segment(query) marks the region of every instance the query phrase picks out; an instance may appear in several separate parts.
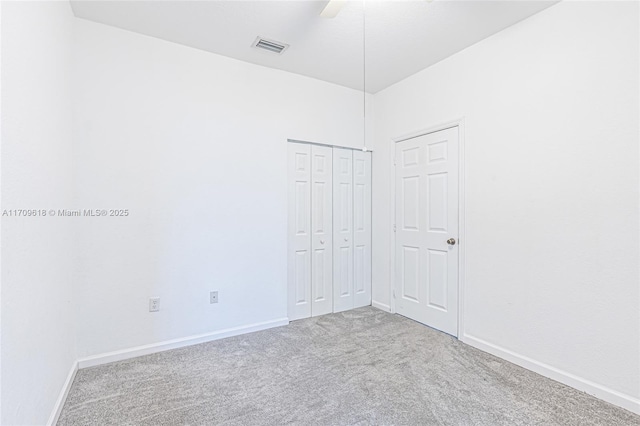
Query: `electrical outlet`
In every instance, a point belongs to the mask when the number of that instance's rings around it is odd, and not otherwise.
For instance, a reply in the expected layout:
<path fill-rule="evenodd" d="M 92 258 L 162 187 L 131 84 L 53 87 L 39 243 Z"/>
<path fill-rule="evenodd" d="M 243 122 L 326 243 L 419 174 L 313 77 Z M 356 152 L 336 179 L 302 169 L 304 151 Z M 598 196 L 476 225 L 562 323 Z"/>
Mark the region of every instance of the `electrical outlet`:
<path fill-rule="evenodd" d="M 213 304 L 218 303 L 218 291 L 214 291 L 210 292 L 210 304 Z"/>
<path fill-rule="evenodd" d="M 149 299 L 149 312 L 158 312 L 160 309 L 160 298 L 158 297 L 154 297 Z"/>

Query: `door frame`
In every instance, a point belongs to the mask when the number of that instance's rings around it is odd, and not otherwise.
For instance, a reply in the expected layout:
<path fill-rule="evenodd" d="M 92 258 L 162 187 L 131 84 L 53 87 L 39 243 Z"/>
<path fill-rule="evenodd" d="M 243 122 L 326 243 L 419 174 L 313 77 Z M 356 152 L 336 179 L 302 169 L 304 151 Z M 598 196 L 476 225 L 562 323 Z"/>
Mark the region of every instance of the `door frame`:
<path fill-rule="evenodd" d="M 390 144 L 391 153 L 390 158 L 390 198 L 393 202 L 390 205 L 391 224 L 390 229 L 391 252 L 390 261 L 390 289 L 389 296 L 391 313 L 396 313 L 396 284 L 395 279 L 396 257 L 395 249 L 396 243 L 396 233 L 394 229 L 396 225 L 396 191 L 395 187 L 396 169 L 395 149 L 397 143 L 450 128 L 458 127 L 459 148 L 458 159 L 459 186 L 458 191 L 458 216 L 459 220 L 458 241 L 458 317 L 457 338 L 462 341 L 464 336 L 464 296 L 466 261 L 466 250 L 465 195 L 466 178 L 465 167 L 465 129 L 464 116 L 457 119 L 430 126 L 392 138 Z"/>

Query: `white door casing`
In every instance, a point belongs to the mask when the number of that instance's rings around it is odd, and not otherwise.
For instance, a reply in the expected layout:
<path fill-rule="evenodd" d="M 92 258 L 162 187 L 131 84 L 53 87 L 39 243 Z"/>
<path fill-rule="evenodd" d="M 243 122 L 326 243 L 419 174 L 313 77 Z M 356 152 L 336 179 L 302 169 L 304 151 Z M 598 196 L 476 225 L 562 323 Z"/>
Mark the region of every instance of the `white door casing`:
<path fill-rule="evenodd" d="M 288 224 L 288 310 L 289 320 L 311 317 L 311 231 L 311 208 L 310 204 L 311 190 L 311 146 L 307 144 L 293 143 L 288 143 L 288 182 L 289 186 L 288 209 L 289 213 Z"/>
<path fill-rule="evenodd" d="M 457 337 L 458 323 L 458 168 L 459 131 L 457 126 L 398 142 L 395 147 L 395 182 L 396 204 L 395 209 L 396 225 L 395 248 L 395 286 L 396 308 L 398 313 Z M 451 237 L 456 241 L 454 245 L 447 242 Z"/>
<path fill-rule="evenodd" d="M 354 265 L 354 308 L 371 305 L 371 274 L 372 238 L 371 231 L 372 227 L 371 220 L 371 152 L 353 150 L 353 237 L 354 243 L 353 247 Z"/>
<path fill-rule="evenodd" d="M 354 304 L 353 259 L 353 151 L 349 149 L 337 148 L 333 147 L 333 166 L 334 170 L 333 181 L 333 200 L 334 268 L 333 273 L 334 295 L 334 312 L 339 312 L 353 308 Z"/>
<path fill-rule="evenodd" d="M 332 207 L 332 193 L 333 161 L 332 148 L 327 146 L 311 145 L 311 248 L 312 252 L 311 269 L 311 286 L 312 300 L 311 315 L 316 316 L 331 313 L 333 309 L 333 244 L 332 221 L 333 212 Z"/>

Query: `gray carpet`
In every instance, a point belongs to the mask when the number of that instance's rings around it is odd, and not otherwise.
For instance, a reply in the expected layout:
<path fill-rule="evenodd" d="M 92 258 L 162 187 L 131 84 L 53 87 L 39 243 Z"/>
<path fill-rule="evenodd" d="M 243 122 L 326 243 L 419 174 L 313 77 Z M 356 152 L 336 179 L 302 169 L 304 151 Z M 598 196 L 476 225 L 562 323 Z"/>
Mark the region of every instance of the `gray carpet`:
<path fill-rule="evenodd" d="M 287 326 L 179 349 L 79 371 L 57 425 L 369 425 L 640 425 L 640 417 L 578 391 L 465 345 L 453 338 L 407 319 L 368 307 L 294 322 Z"/>

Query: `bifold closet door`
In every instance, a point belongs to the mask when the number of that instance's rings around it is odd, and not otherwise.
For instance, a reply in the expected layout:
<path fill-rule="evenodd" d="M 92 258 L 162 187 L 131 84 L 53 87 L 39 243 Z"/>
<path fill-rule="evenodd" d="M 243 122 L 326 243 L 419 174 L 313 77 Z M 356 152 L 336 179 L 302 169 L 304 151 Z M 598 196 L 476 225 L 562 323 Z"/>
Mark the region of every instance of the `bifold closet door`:
<path fill-rule="evenodd" d="M 353 150 L 333 147 L 333 232 L 334 238 L 333 293 L 334 301 L 333 312 L 339 312 L 353 308 L 354 304 L 353 235 Z"/>
<path fill-rule="evenodd" d="M 349 149 L 290 142 L 288 146 L 288 312 L 290 321 L 371 305 L 371 153 Z"/>
<path fill-rule="evenodd" d="M 353 227 L 354 233 L 353 237 L 354 243 L 354 299 L 353 308 L 371 305 L 371 269 L 372 242 L 371 231 L 372 227 L 371 220 L 372 213 L 371 208 L 371 152 L 353 151 Z"/>
<path fill-rule="evenodd" d="M 311 315 L 316 316 L 331 313 L 333 309 L 333 266 L 332 203 L 332 193 L 333 167 L 332 147 L 311 145 L 311 221 L 312 225 L 311 248 L 311 286 L 312 302 Z"/>
<path fill-rule="evenodd" d="M 311 193 L 311 146 L 307 144 L 293 143 L 288 143 L 288 210 L 289 214 L 288 225 L 288 311 L 289 320 L 293 320 L 310 317 L 312 305 L 311 300 L 311 207 L 310 203 Z"/>

